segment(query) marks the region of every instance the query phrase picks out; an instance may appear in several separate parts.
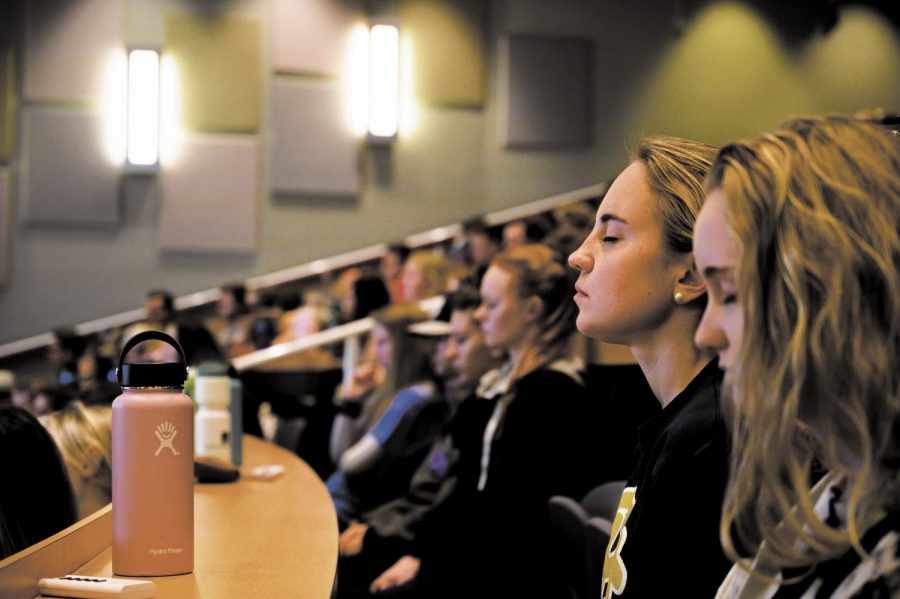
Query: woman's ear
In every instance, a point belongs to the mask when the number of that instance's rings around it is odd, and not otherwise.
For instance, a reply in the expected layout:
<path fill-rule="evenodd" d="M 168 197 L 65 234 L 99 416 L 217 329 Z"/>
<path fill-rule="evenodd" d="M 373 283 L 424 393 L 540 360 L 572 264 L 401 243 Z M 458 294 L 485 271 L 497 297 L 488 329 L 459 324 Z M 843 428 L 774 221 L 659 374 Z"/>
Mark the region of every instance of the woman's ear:
<path fill-rule="evenodd" d="M 672 300 L 679 304 L 688 304 L 701 297 L 706 294 L 706 288 L 704 283 L 698 272 L 692 258 L 687 268 L 682 271 L 682 275 L 676 282 Z"/>
<path fill-rule="evenodd" d="M 537 295 L 532 295 L 527 298 L 524 303 L 524 311 L 527 322 L 533 322 L 539 319 L 543 316 L 544 306 L 544 302 Z"/>

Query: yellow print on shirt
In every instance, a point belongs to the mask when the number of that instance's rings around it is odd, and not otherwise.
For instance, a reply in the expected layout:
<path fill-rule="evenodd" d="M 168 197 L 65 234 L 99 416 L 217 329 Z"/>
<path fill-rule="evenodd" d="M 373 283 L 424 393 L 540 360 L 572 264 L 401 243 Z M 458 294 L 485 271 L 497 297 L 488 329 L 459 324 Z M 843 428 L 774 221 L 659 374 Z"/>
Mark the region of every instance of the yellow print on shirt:
<path fill-rule="evenodd" d="M 628 519 L 635 505 L 636 487 L 626 487 L 623 491 L 615 517 L 612 525 L 610 539 L 604 560 L 602 579 L 602 590 L 601 595 L 602 599 L 611 599 L 612 595 L 622 595 L 627 582 L 627 569 L 621 558 L 621 552 L 627 539 L 628 531 L 626 525 Z"/>

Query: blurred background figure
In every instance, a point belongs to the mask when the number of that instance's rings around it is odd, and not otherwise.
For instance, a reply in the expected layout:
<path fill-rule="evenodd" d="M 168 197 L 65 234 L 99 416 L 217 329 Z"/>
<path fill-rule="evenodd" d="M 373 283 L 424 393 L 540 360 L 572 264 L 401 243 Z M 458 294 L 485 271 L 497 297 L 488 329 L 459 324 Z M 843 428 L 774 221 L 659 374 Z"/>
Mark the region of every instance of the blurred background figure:
<path fill-rule="evenodd" d="M 418 250 L 410 255 L 404 265 L 402 277 L 405 301 L 419 301 L 443 294 L 447 289 L 447 279 L 449 272 L 449 265 L 447 260 L 441 253 L 434 251 Z"/>
<path fill-rule="evenodd" d="M 401 243 L 396 243 L 388 246 L 386 253 L 382 258 L 379 265 L 379 271 L 383 281 L 390 294 L 391 301 L 395 303 L 401 302 L 405 299 L 402 278 L 402 271 L 405 262 L 410 253 L 410 249 Z"/>
<path fill-rule="evenodd" d="M 226 358 L 230 358 L 246 354 L 254 349 L 250 336 L 250 330 L 253 320 L 246 299 L 246 287 L 241 284 L 232 284 L 221 287 L 216 307 L 217 318 L 212 320 L 208 328 L 213 331 L 215 339 L 220 349 Z"/>
<path fill-rule="evenodd" d="M 67 327 L 60 327 L 52 330 L 52 341 L 47 347 L 46 352 L 47 358 L 54 370 L 55 382 L 61 385 L 77 385 L 78 377 L 78 361 L 82 356 L 86 347 L 86 340 L 75 333 L 74 329 Z"/>
<path fill-rule="evenodd" d="M 182 347 L 188 365 L 195 365 L 205 361 L 221 361 L 223 356 L 215 340 L 205 326 L 193 323 L 181 322 L 176 318 L 173 294 L 164 290 L 150 290 L 145 297 L 145 320 L 127 327 L 119 343 L 120 348 L 133 336 L 142 331 L 153 330 L 163 331 L 177 340 Z M 173 362 L 181 360 L 175 348 L 168 344 L 151 340 L 140 344 L 130 351 L 125 360 L 132 363 L 149 362 Z"/>
<path fill-rule="evenodd" d="M 388 499 L 402 495 L 408 487 L 409 479 L 422 456 L 410 460 L 403 444 L 392 442 L 395 435 L 407 430 L 417 430 L 416 446 L 425 452 L 442 425 L 447 409 L 427 409 L 433 405 L 447 408 L 436 383 L 431 362 L 435 339 L 414 333 L 410 326 L 428 319 L 429 315 L 414 304 L 393 304 L 373 314 L 375 321 L 372 336 L 376 363 L 384 372 L 384 381 L 362 398 L 344 396 L 343 403 L 362 402 L 355 417 L 346 408 L 334 421 L 331 441 L 332 457 L 337 464 L 337 470 L 327 481 L 340 521 L 345 525 L 367 510 Z M 403 460 L 407 467 L 389 463 Z"/>
<path fill-rule="evenodd" d="M 367 317 L 371 313 L 391 303 L 391 296 L 381 277 L 374 275 L 364 275 L 353 281 L 350 291 L 340 301 L 341 322 L 348 322 Z"/>
<path fill-rule="evenodd" d="M 83 518 L 93 513 L 111 501 L 111 406 L 85 406 L 82 402 L 74 400 L 60 410 L 49 414 L 44 418 L 43 423 L 56 443 L 67 470 L 76 503 L 79 518 Z"/>

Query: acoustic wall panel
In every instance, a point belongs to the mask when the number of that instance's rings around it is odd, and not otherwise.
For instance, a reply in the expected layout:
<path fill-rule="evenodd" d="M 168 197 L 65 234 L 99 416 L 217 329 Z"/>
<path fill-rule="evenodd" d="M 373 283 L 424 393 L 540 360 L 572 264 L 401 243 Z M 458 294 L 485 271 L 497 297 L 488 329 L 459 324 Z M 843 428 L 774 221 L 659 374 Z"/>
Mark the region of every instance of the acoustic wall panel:
<path fill-rule="evenodd" d="M 119 223 L 119 170 L 104 147 L 102 119 L 95 115 L 74 109 L 28 106 L 23 111 L 24 129 L 23 134 L 24 144 L 21 187 L 22 218 L 29 223 L 78 226 L 111 226 Z"/>
<path fill-rule="evenodd" d="M 319 81 L 278 81 L 271 86 L 272 107 L 271 160 L 271 186 L 274 191 L 299 194 L 320 194 L 346 196 L 358 196 L 360 189 L 359 160 L 360 140 L 351 130 L 344 113 L 341 88 L 335 84 Z"/>
<path fill-rule="evenodd" d="M 9 161 L 13 156 L 15 145 L 15 119 L 16 105 L 14 56 L 13 47 L 0 44 L 0 162 Z"/>
<path fill-rule="evenodd" d="M 247 253 L 255 251 L 258 225 L 258 191 L 260 176 L 259 145 L 255 138 L 239 136 L 203 136 L 185 139 L 178 162 L 164 165 L 160 173 L 162 202 L 160 225 L 160 244 L 163 249 L 210 252 Z"/>
<path fill-rule="evenodd" d="M 120 67 L 124 65 L 124 10 L 122 0 L 82 0 L 61 2 L 57 0 L 31 0 L 23 3 L 25 11 L 24 95 L 27 100 L 83 101 L 98 102 L 108 92 L 106 88 L 111 76 L 110 70 L 118 59 Z"/>
<path fill-rule="evenodd" d="M 10 280 L 11 256 L 12 247 L 11 238 L 11 217 L 10 178 L 9 173 L 0 171 L 0 287 L 7 285 Z"/>
<path fill-rule="evenodd" d="M 353 26 L 366 27 L 366 20 L 364 8 L 360 0 L 272 0 L 271 53 L 272 67 L 276 72 L 293 73 L 313 73 L 340 76 L 344 69 Z"/>
<path fill-rule="evenodd" d="M 171 12 L 166 14 L 164 55 L 173 59 L 178 75 L 181 100 L 182 124 L 189 130 L 204 132 L 256 132 L 260 125 L 263 76 L 262 69 L 261 28 L 256 19 L 244 16 L 215 14 L 194 14 Z"/>
<path fill-rule="evenodd" d="M 413 81 L 416 98 L 423 103 L 439 105 L 470 106 L 481 107 L 485 100 L 486 68 L 485 29 L 487 4 L 479 0 L 466 0 L 449 3 L 445 0 L 404 0 L 401 9 L 400 31 L 410 42 L 413 66 Z"/>
<path fill-rule="evenodd" d="M 505 143 L 507 148 L 532 148 L 589 145 L 592 139 L 591 92 L 592 88 L 593 46 L 589 41 L 561 38 L 521 36 L 511 36 L 501 47 L 501 93 L 505 96 L 501 102 L 505 109 Z"/>

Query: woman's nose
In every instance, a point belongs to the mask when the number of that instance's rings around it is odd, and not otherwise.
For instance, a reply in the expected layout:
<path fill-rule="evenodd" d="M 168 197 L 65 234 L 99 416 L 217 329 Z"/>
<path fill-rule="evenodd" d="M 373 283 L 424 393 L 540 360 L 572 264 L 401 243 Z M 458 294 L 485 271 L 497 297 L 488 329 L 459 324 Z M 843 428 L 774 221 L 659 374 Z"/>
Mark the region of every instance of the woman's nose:
<path fill-rule="evenodd" d="M 719 323 L 719 317 L 717 308 L 714 301 L 709 300 L 694 335 L 694 341 L 696 346 L 701 349 L 720 351 L 728 346 L 728 340 L 722 328 Z"/>
<path fill-rule="evenodd" d="M 568 258 L 568 264 L 571 268 L 576 269 L 582 272 L 589 272 L 592 268 L 593 263 L 588 253 L 582 247 L 571 254 Z"/>

